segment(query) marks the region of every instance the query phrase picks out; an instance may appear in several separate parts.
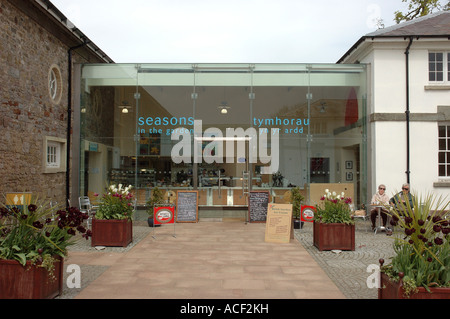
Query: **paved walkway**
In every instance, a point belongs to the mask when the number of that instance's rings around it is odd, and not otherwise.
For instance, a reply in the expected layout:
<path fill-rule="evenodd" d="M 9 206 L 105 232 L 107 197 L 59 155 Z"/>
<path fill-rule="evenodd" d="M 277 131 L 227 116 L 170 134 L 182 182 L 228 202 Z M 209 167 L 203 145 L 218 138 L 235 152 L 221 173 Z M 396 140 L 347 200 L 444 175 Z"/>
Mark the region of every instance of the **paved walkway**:
<path fill-rule="evenodd" d="M 241 222 L 198 222 L 163 226 L 154 230 L 146 226 L 134 226 L 134 241 L 126 248 L 110 247 L 100 251 L 90 246 L 90 241 L 80 240 L 71 249 L 64 265 L 76 264 L 81 267 L 81 289 L 64 287 L 64 292 L 60 299 L 258 299 L 372 299 L 377 297 L 376 289 L 369 289 L 366 284 L 368 264 L 377 263 L 380 257 L 387 259 L 391 253 L 391 239 L 383 233 L 375 235 L 366 229 L 367 224 L 357 224 L 356 250 L 352 252 L 319 252 L 312 244 L 312 225 L 308 223 L 302 230 L 295 232 L 295 238 L 288 244 L 265 243 L 264 239 L 265 231 L 265 224 L 245 224 Z"/>
<path fill-rule="evenodd" d="M 289 244 L 278 244 L 264 242 L 265 224 L 246 224 L 238 222 L 200 222 L 194 224 L 190 223 L 176 224 L 175 229 L 176 238 L 173 237 L 174 229 L 171 224 L 155 229 L 154 238 L 150 233 L 134 246 L 126 251 L 70 251 L 65 265 L 73 264 L 103 267 L 103 272 L 76 295 L 75 298 L 87 299 L 98 298 L 112 299 L 116 298 L 127 299 L 147 298 L 178 299 L 255 299 L 345 298 L 343 294 L 300 243 L 293 238 Z M 86 271 L 82 269 L 82 277 L 86 275 Z"/>

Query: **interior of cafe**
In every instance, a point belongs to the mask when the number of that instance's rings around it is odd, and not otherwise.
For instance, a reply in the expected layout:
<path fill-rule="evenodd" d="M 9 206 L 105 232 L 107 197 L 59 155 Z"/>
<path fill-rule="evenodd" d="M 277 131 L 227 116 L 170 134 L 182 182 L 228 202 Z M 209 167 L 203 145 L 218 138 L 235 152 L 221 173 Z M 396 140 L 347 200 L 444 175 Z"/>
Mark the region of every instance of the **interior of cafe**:
<path fill-rule="evenodd" d="M 75 109 L 80 119 L 78 144 L 79 148 L 79 177 L 72 191 L 79 196 L 104 193 L 109 184 L 132 185 L 139 206 L 144 206 L 155 187 L 164 189 L 167 201 L 173 204 L 178 190 L 198 190 L 199 213 L 221 218 L 233 210 L 246 210 L 249 191 L 268 190 L 272 202 L 287 203 L 292 187 L 299 187 L 305 198 L 305 204 L 315 205 L 323 193 L 323 189 L 344 189 L 356 205 L 366 202 L 367 168 L 366 70 L 364 65 L 306 64 L 86 64 L 79 67 L 79 100 Z"/>

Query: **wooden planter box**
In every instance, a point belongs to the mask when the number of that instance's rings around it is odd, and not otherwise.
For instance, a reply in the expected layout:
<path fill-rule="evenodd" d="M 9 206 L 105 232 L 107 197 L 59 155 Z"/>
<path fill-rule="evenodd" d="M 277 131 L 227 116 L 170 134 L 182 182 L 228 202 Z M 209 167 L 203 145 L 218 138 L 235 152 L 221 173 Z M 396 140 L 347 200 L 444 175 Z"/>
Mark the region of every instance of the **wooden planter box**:
<path fill-rule="evenodd" d="M 48 271 L 44 268 L 34 266 L 28 261 L 25 267 L 15 260 L 0 260 L 0 299 L 50 299 L 62 294 L 63 284 L 63 259 L 58 256 L 58 260 L 55 264 L 54 274 L 55 278 L 49 276 Z"/>
<path fill-rule="evenodd" d="M 92 221 L 92 229 L 91 246 L 104 246 L 125 247 L 132 242 L 132 222 L 126 219 L 122 220 L 98 220 L 94 218 Z"/>
<path fill-rule="evenodd" d="M 450 288 L 430 288 L 431 293 L 424 288 L 423 287 L 419 287 L 417 292 L 408 296 L 404 295 L 403 285 L 402 281 L 396 282 L 390 280 L 389 276 L 384 273 L 380 273 L 380 287 L 378 290 L 378 299 L 450 299 Z"/>
<path fill-rule="evenodd" d="M 313 243 L 320 251 L 327 250 L 346 250 L 355 251 L 355 225 L 350 225 L 338 223 L 334 223 L 328 224 L 314 221 L 313 226 Z"/>

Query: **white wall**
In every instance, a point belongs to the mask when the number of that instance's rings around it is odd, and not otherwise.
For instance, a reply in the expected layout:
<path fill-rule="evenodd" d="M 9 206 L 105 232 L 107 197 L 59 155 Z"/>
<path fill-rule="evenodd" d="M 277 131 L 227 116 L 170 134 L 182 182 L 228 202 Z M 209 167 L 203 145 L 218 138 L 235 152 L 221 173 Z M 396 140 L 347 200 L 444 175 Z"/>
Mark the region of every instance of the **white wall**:
<path fill-rule="evenodd" d="M 375 49 L 367 58 L 373 65 L 373 112 L 378 113 L 404 113 L 406 109 L 406 67 L 405 52 L 407 41 L 403 43 L 375 44 Z M 371 184 L 374 192 L 376 185 L 382 183 L 386 184 L 388 194 L 399 191 L 402 183 L 406 182 L 406 122 L 386 121 L 378 121 L 371 123 L 372 155 L 373 165 L 371 166 L 373 179 Z M 449 194 L 449 190 L 445 188 L 434 188 L 433 183 L 438 181 L 438 123 L 429 121 L 410 121 L 410 179 L 412 190 L 421 193 Z M 426 90 L 424 86 L 431 85 L 428 81 L 428 49 L 450 51 L 450 43 L 447 42 L 445 47 L 436 42 L 420 42 L 413 42 L 409 55 L 410 77 L 410 113 L 437 113 L 437 105 L 450 105 L 450 92 L 446 90 Z"/>

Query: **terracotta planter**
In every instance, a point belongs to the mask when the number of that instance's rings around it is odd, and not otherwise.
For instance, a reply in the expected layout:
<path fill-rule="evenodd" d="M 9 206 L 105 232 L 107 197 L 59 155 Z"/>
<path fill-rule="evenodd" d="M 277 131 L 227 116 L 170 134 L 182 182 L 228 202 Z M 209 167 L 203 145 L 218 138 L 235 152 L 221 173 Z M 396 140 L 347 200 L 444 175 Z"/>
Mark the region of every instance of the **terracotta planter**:
<path fill-rule="evenodd" d="M 0 260 L 0 299 L 50 299 L 62 294 L 63 284 L 63 258 L 57 256 L 58 260 L 55 264 L 54 277 L 50 277 L 48 271 L 44 268 L 34 266 L 28 261 L 25 267 L 15 260 Z"/>
<path fill-rule="evenodd" d="M 320 251 L 327 250 L 346 250 L 355 251 L 355 225 L 349 225 L 341 223 L 334 223 L 328 224 L 314 221 L 313 226 L 313 243 Z"/>
<path fill-rule="evenodd" d="M 92 221 L 92 229 L 91 246 L 103 246 L 124 247 L 128 246 L 128 244 L 132 242 L 132 221 L 126 220 L 99 220 L 94 218 Z"/>
<path fill-rule="evenodd" d="M 397 282 L 391 281 L 388 275 L 384 273 L 380 273 L 380 287 L 378 290 L 378 299 L 450 299 L 450 288 L 430 288 L 431 293 L 427 291 L 424 287 L 419 287 L 416 293 L 414 293 L 408 296 L 404 296 L 403 284 L 401 279 Z"/>

